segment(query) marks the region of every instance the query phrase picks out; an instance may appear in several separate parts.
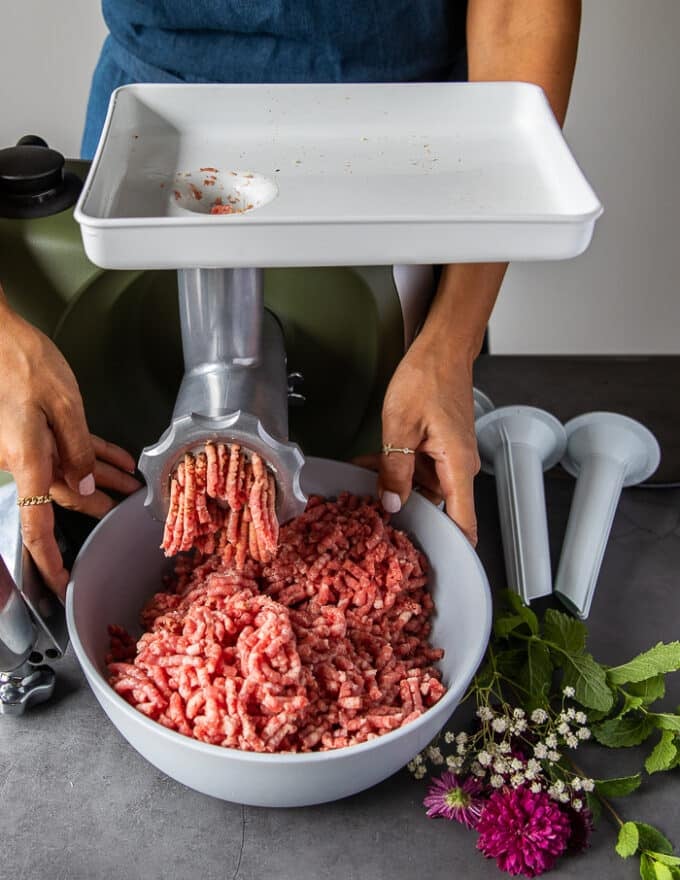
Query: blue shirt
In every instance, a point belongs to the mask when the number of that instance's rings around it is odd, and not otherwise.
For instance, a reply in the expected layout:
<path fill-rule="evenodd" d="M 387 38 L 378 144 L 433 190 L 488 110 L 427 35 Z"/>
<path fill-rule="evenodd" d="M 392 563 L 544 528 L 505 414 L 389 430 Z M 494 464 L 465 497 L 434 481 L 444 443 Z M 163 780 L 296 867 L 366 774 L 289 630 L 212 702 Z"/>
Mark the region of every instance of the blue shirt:
<path fill-rule="evenodd" d="M 466 0 L 308 0 L 102 0 L 102 11 L 110 32 L 94 73 L 81 152 L 88 159 L 95 151 L 112 91 L 120 85 L 138 82 L 384 82 L 465 79 L 464 51 Z"/>

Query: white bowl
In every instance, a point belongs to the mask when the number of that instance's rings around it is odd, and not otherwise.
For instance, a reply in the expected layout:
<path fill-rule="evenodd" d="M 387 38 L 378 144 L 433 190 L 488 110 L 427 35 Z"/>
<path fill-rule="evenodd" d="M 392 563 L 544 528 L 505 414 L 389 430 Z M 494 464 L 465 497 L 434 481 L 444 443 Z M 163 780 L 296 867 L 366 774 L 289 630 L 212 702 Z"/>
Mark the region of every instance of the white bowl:
<path fill-rule="evenodd" d="M 135 710 L 107 684 L 105 658 L 108 648 L 108 623 L 124 625 L 132 634 L 139 633 L 138 615 L 145 601 L 160 588 L 160 575 L 167 564 L 159 548 L 163 526 L 151 518 L 143 504 L 146 491 L 141 490 L 114 509 L 92 532 L 76 559 L 67 593 L 67 622 L 73 647 L 95 696 L 115 726 L 138 752 L 169 776 L 191 788 L 228 801 L 257 806 L 286 807 L 328 802 L 363 790 L 393 774 L 422 750 L 450 718 L 483 657 L 491 627 L 491 599 L 487 579 L 477 556 L 459 529 L 438 509 L 415 492 L 393 523 L 411 536 L 429 558 L 431 567 L 430 586 L 436 605 L 431 642 L 447 652 L 440 664 L 447 691 L 440 701 L 412 723 L 369 742 L 335 750 L 301 754 L 258 754 L 206 744 L 169 730 Z M 305 492 L 332 496 L 346 490 L 359 494 L 375 493 L 375 474 L 345 463 L 308 458 L 301 477 Z"/>

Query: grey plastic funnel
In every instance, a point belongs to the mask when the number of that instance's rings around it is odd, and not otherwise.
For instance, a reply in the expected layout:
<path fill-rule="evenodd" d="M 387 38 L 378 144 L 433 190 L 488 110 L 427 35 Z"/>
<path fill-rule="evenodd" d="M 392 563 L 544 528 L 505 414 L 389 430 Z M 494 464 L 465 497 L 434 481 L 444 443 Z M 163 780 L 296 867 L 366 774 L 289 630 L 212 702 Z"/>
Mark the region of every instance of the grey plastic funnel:
<path fill-rule="evenodd" d="M 474 408 L 474 418 L 477 420 L 494 409 L 494 405 L 492 401 L 485 393 L 475 387 L 473 388 Z"/>
<path fill-rule="evenodd" d="M 568 440 L 566 453 L 561 463 L 564 468 L 577 479 L 555 583 L 554 593 L 571 612 L 583 620 L 588 616 L 603 557 L 622 489 L 644 481 L 654 473 L 660 461 L 660 447 L 653 434 L 639 422 L 620 414 L 605 412 L 592 412 L 573 419 L 565 425 Z"/>
<path fill-rule="evenodd" d="M 508 587 L 518 592 L 525 604 L 551 593 L 552 581 L 543 477 L 543 472 L 556 464 L 563 456 L 566 445 L 566 433 L 561 423 L 549 413 L 530 406 L 505 406 L 483 416 L 475 423 L 482 469 L 495 475 Z"/>

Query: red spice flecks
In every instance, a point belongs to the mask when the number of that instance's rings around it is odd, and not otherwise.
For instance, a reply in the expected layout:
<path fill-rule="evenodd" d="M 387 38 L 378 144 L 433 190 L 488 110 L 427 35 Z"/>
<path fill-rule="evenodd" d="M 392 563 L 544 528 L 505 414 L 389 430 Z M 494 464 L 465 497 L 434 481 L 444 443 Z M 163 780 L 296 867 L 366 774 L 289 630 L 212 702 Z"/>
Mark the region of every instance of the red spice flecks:
<path fill-rule="evenodd" d="M 231 205 L 214 204 L 210 210 L 210 214 L 217 215 L 231 214 L 238 213 Z"/>
<path fill-rule="evenodd" d="M 178 190 L 174 190 L 174 196 L 175 200 L 181 200 L 182 197 L 180 192 Z"/>
<path fill-rule="evenodd" d="M 440 700 L 446 689 L 434 664 L 444 653 L 428 643 L 434 603 L 427 587 L 427 561 L 403 532 L 393 529 L 377 501 L 344 493 L 335 502 L 312 497 L 304 514 L 282 527 L 277 556 L 267 562 L 247 507 L 242 512 L 238 542 L 209 557 L 181 556 L 175 562 L 175 575 L 167 590 L 155 594 L 140 615 L 145 632 L 136 645 L 120 627 L 111 627 L 111 651 L 107 659 L 111 686 L 136 709 L 168 728 L 210 744 L 261 752 L 306 752 L 339 748 L 364 742 L 409 723 Z M 264 481 L 258 464 L 251 490 Z M 205 541 L 203 545 L 220 547 L 220 540 Z M 241 572 L 234 569 L 234 559 L 242 565 Z M 184 469 L 187 483 L 190 479 L 190 467 Z"/>
<path fill-rule="evenodd" d="M 219 169 L 212 167 L 207 166 L 199 169 L 202 172 L 208 172 L 215 173 L 215 174 L 219 172 Z"/>
<path fill-rule="evenodd" d="M 217 179 L 213 178 L 205 178 L 203 182 L 204 186 L 214 186 Z"/>
<path fill-rule="evenodd" d="M 202 200 L 203 195 L 202 191 L 193 183 L 189 183 L 189 187 L 194 199 L 198 200 Z"/>

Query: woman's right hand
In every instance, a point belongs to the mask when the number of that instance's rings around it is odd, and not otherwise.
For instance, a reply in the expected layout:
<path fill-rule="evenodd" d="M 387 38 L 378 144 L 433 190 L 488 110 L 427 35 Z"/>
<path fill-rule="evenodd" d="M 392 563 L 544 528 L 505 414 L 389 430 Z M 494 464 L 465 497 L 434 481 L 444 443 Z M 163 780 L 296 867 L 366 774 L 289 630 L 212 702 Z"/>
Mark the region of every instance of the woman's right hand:
<path fill-rule="evenodd" d="M 115 506 L 115 502 L 103 489 L 127 495 L 142 485 L 134 477 L 135 461 L 125 450 L 90 434 L 77 382 L 68 364 L 53 342 L 45 335 L 11 310 L 0 289 L 0 469 L 11 472 L 16 483 L 18 497 L 50 495 L 60 505 L 100 518 Z M 23 540 L 48 586 L 63 599 L 69 575 L 64 566 L 54 534 L 54 514 L 51 503 L 20 507 Z"/>

